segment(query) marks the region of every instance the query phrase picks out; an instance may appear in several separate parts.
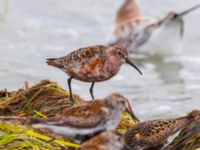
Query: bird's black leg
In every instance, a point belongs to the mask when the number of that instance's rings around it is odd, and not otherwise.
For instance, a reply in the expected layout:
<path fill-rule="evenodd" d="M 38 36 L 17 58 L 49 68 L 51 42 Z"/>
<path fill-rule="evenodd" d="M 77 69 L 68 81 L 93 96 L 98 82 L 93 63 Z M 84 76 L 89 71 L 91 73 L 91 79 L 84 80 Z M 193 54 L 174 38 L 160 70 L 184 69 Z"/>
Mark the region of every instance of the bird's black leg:
<path fill-rule="evenodd" d="M 73 78 L 71 76 L 68 80 L 68 86 L 70 95 L 70 99 L 72 106 L 74 104 L 73 95 L 72 95 L 71 82 Z"/>
<path fill-rule="evenodd" d="M 93 90 L 93 89 L 95 82 L 92 82 L 92 84 L 90 88 L 90 92 L 92 99 L 94 99 Z"/>

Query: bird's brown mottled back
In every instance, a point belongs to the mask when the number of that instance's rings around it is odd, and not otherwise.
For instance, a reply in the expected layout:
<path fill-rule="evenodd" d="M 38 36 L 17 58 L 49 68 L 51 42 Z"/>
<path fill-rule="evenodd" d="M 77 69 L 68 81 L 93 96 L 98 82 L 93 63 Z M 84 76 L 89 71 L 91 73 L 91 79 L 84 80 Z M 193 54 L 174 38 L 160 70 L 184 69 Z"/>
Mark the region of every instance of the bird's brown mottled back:
<path fill-rule="evenodd" d="M 56 65 L 51 65 L 57 67 L 58 65 L 63 67 L 63 69 L 71 68 L 73 67 L 77 67 L 88 62 L 89 60 L 95 56 L 101 57 L 99 58 L 101 59 L 105 59 L 105 50 L 109 48 L 106 46 L 101 45 L 98 45 L 94 46 L 90 46 L 83 48 L 77 49 L 79 50 L 74 51 L 67 55 L 62 57 L 56 58 L 50 58 L 46 60 L 51 60 L 55 62 Z M 59 66 L 58 68 L 60 68 Z"/>
<path fill-rule="evenodd" d="M 125 133 L 124 138 L 126 144 L 131 148 L 135 148 L 135 149 L 143 147 L 144 148 L 156 147 L 165 143 L 168 137 L 174 134 L 181 129 L 182 129 L 188 125 L 192 121 L 191 117 L 191 113 L 190 115 L 183 117 L 175 119 L 162 119 L 144 122 L 142 123 L 140 123 L 134 127 L 131 128 Z M 193 112 L 192 115 L 194 114 Z"/>

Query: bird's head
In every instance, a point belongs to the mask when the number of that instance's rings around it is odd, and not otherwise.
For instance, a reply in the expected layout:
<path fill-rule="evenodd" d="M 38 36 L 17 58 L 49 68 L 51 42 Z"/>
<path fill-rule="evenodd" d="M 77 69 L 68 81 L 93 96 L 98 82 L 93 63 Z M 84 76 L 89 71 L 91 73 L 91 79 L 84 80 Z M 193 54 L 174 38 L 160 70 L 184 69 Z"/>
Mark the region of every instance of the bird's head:
<path fill-rule="evenodd" d="M 124 64 L 122 63 L 126 63 L 130 65 L 134 68 L 142 75 L 142 73 L 138 67 L 132 62 L 129 60 L 128 55 L 128 51 L 126 49 L 119 45 L 115 45 L 113 46 L 108 49 L 108 53 L 110 61 L 115 62 L 120 64 L 118 65 Z"/>
<path fill-rule="evenodd" d="M 139 123 L 139 120 L 135 115 L 133 111 L 130 103 L 129 100 L 122 95 L 117 93 L 113 93 L 115 94 L 112 94 L 105 98 L 111 106 L 112 107 L 120 109 L 121 111 L 125 111 L 129 113 L 132 117 L 133 118 L 135 118 Z"/>

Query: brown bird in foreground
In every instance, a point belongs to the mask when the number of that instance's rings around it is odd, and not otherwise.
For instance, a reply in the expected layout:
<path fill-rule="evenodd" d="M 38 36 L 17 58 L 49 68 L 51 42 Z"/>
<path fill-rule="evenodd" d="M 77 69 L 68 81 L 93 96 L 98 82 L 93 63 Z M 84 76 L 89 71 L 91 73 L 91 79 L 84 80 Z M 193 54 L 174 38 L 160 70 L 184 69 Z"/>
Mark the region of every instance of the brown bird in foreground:
<path fill-rule="evenodd" d="M 174 119 L 162 119 L 150 121 L 148 121 L 141 123 L 129 129 L 124 135 L 124 140 L 127 146 L 131 149 L 137 150 L 140 149 L 147 149 L 154 150 L 159 147 L 163 145 L 166 141 L 168 137 L 174 134 L 180 130 L 184 128 L 190 124 L 194 119 L 199 118 L 200 118 L 199 111 L 194 110 L 186 116 Z"/>
<path fill-rule="evenodd" d="M 124 142 L 123 139 L 120 134 L 115 131 L 106 131 L 102 133 L 87 141 L 82 144 L 80 150 L 122 150 L 124 146 Z"/>
<path fill-rule="evenodd" d="M 90 93 L 92 97 L 93 100 L 94 98 L 93 93 L 93 89 L 95 82 L 99 82 L 107 80 L 111 78 L 118 73 L 122 64 L 124 63 L 128 63 L 129 64 L 133 67 L 141 74 L 143 73 L 128 59 L 128 55 L 127 50 L 117 45 L 111 47 L 99 45 L 94 45 L 96 46 L 91 46 L 79 49 L 63 57 L 57 58 L 48 58 L 47 60 L 47 64 L 58 68 L 66 72 L 69 77 L 68 82 L 69 89 L 70 95 L 70 99 L 73 105 L 73 99 L 72 94 L 71 83 L 72 79 L 76 79 L 85 82 L 91 82 L 92 84 L 90 89 Z"/>
<path fill-rule="evenodd" d="M 120 122 L 122 117 L 121 115 L 122 111 L 125 111 L 131 114 L 133 118 L 136 118 L 133 112 L 129 102 L 125 97 L 119 94 L 113 94 L 101 100 L 98 100 L 90 101 L 80 105 L 71 107 L 66 109 L 62 115 L 57 116 L 50 118 L 47 120 L 32 120 L 35 122 L 32 127 L 37 128 L 47 128 L 51 130 L 57 134 L 63 135 L 71 137 L 83 138 L 84 139 L 101 132 L 107 130 L 115 130 Z"/>

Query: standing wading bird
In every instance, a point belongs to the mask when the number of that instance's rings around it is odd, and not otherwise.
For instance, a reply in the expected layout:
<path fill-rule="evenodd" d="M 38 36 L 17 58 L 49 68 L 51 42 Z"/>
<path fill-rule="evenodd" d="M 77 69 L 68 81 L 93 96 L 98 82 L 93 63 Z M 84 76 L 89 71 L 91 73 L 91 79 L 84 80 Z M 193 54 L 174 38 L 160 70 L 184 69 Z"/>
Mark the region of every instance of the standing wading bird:
<path fill-rule="evenodd" d="M 122 64 L 124 63 L 128 63 L 129 64 L 133 67 L 141 74 L 143 73 L 128 59 L 128 54 L 126 50 L 120 46 L 116 45 L 111 47 L 99 45 L 94 45 L 96 46 L 92 46 L 79 49 L 63 57 L 57 58 L 48 58 L 47 60 L 47 64 L 58 68 L 62 70 L 68 74 L 69 76 L 68 83 L 70 95 L 70 99 L 72 104 L 74 103 L 72 94 L 71 83 L 72 79 L 76 79 L 85 82 L 92 82 L 91 88 L 90 89 L 90 93 L 93 100 L 94 98 L 93 93 L 93 89 L 95 82 L 99 82 L 107 80 L 111 78 L 118 73 Z"/>
<path fill-rule="evenodd" d="M 164 18 L 154 23 L 149 20 L 144 18 L 141 14 L 134 0 L 124 0 L 124 2 L 117 14 L 116 19 L 115 26 L 111 34 L 108 39 L 108 45 L 120 44 L 130 52 L 141 54 L 160 54 L 164 55 L 173 54 L 177 52 L 180 48 L 184 30 L 184 24 L 183 17 L 187 14 L 200 7 L 200 5 L 197 5 L 187 10 L 180 13 L 172 12 L 168 13 Z"/>
<path fill-rule="evenodd" d="M 186 116 L 174 119 L 162 119 L 150 121 L 142 122 L 131 128 L 124 134 L 124 140 L 127 146 L 131 149 L 137 150 L 141 149 L 145 149 L 154 150 L 163 146 L 166 141 L 168 137 L 174 134 L 180 130 L 186 127 L 195 120 L 198 119 L 200 119 L 200 116 L 199 111 L 194 110 Z"/>
<path fill-rule="evenodd" d="M 113 94 L 101 100 L 95 100 L 87 102 L 84 104 L 79 105 L 75 106 L 65 109 L 63 114 L 50 118 L 46 120 L 35 120 L 33 119 L 32 123 L 34 128 L 47 128 L 53 131 L 54 133 L 71 137 L 81 138 L 84 139 L 99 133 L 103 131 L 111 130 L 115 130 L 120 122 L 122 118 L 121 114 L 123 110 L 131 114 L 131 116 L 137 120 L 138 120 L 134 114 L 130 104 L 128 100 L 123 96 L 119 94 Z"/>

